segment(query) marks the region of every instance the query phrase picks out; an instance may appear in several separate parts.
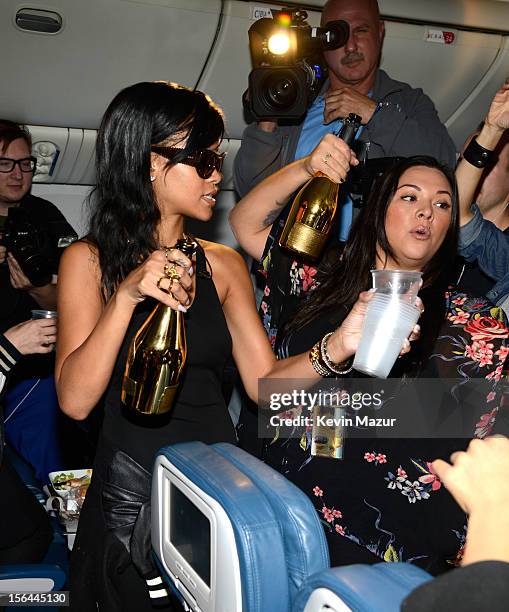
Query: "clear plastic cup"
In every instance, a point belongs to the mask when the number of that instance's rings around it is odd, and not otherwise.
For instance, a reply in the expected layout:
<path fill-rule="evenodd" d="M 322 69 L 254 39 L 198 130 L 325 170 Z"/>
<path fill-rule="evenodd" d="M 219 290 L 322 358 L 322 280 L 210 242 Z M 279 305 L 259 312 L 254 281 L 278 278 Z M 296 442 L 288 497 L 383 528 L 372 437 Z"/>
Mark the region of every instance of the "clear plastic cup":
<path fill-rule="evenodd" d="M 383 269 L 384 270 L 371 270 L 373 286 L 377 294 L 382 294 L 394 297 L 413 305 L 416 297 L 421 286 L 421 272 Z"/>
<path fill-rule="evenodd" d="M 420 316 L 420 310 L 416 307 L 409 304 L 399 299 L 383 295 L 375 295 L 369 303 L 363 327 L 360 343 L 354 359 L 353 368 L 358 371 L 380 378 L 387 378 L 403 346 L 404 340 L 408 337 Z"/>
<path fill-rule="evenodd" d="M 31 319 L 57 318 L 57 311 L 45 310 L 32 310 L 31 313 Z"/>
<path fill-rule="evenodd" d="M 403 346 L 404 340 L 408 337 L 420 316 L 420 310 L 414 305 L 421 283 L 421 272 L 415 272 L 400 270 L 372 270 L 373 286 L 375 290 L 375 295 L 369 303 L 363 327 L 360 343 L 352 366 L 358 371 L 380 378 L 387 378 Z"/>

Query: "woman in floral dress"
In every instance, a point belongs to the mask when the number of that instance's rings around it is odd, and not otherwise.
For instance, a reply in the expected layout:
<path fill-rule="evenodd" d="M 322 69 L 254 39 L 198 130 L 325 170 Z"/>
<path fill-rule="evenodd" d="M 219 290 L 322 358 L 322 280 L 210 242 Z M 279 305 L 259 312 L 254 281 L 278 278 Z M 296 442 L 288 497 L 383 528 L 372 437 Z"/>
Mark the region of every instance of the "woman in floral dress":
<path fill-rule="evenodd" d="M 279 357 L 287 357 L 310 349 L 316 341 L 343 321 L 359 292 L 370 287 L 370 268 L 422 270 L 424 283 L 420 292 L 425 308 L 421 321 L 421 337 L 409 353 L 397 361 L 389 376 L 400 379 L 400 400 L 407 392 L 410 403 L 417 387 L 424 395 L 421 409 L 409 403 L 409 409 L 426 411 L 425 417 L 436 424 L 434 436 L 419 437 L 419 431 L 401 438 L 386 438 L 378 431 L 369 437 L 357 437 L 347 432 L 342 460 L 311 456 L 311 430 L 293 431 L 290 439 L 280 433 L 266 448 L 266 461 L 298 485 L 312 500 L 323 524 L 329 545 L 332 565 L 386 561 L 412 561 L 434 574 L 440 574 L 459 560 L 464 540 L 466 517 L 432 470 L 431 462 L 438 457 L 447 458 L 452 452 L 466 448 L 470 437 L 483 437 L 503 427 L 502 370 L 509 350 L 507 340 L 509 333 L 503 312 L 483 298 L 476 298 L 450 289 L 457 236 L 457 201 L 455 180 L 451 172 L 430 158 L 419 157 L 406 159 L 385 175 L 367 206 L 360 213 L 342 255 L 323 274 L 286 333 L 279 350 Z M 448 227 L 446 235 L 439 234 L 445 223 Z M 346 376 L 358 378 L 362 376 L 354 371 Z"/>

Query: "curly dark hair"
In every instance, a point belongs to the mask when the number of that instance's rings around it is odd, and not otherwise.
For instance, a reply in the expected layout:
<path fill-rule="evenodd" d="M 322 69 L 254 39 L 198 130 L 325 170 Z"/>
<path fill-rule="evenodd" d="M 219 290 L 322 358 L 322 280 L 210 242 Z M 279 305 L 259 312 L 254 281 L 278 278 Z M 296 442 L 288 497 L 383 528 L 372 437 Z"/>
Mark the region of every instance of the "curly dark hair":
<path fill-rule="evenodd" d="M 221 139 L 224 132 L 223 114 L 204 93 L 166 82 L 141 82 L 121 90 L 107 108 L 102 120 L 96 143 L 96 186 L 90 198 L 90 226 L 87 240 L 97 248 L 101 273 L 101 287 L 105 299 L 111 296 L 120 282 L 157 248 L 155 236 L 160 214 L 150 180 L 151 146 L 164 144 L 169 139 L 176 139 L 185 145 L 167 166 L 174 164 L 196 150 L 209 147 Z"/>

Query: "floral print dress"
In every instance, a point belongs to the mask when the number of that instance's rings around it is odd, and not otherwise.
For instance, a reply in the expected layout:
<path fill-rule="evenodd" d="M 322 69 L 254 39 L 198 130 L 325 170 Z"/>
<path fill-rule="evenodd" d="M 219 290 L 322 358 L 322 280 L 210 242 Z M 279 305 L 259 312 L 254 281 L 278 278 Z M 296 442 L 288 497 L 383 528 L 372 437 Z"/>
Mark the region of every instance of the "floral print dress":
<path fill-rule="evenodd" d="M 343 460 L 311 456 L 310 430 L 303 428 L 300 436 L 292 439 L 275 438 L 266 448 L 266 461 L 298 485 L 312 500 L 323 526 L 328 541 L 332 565 L 402 561 L 414 562 L 433 574 L 439 574 L 459 561 L 465 540 L 466 517 L 433 471 L 431 462 L 438 457 L 448 459 L 452 452 L 466 448 L 470 440 L 444 438 L 422 439 L 346 438 Z M 509 332 L 503 312 L 483 298 L 473 298 L 463 293 L 451 292 L 446 294 L 447 314 L 432 353 L 419 377 L 439 377 L 452 388 L 446 393 L 449 404 L 440 405 L 439 410 L 469 416 L 468 425 L 469 436 L 481 438 L 495 432 L 498 425 L 502 433 L 508 409 L 504 404 L 504 389 L 503 369 L 509 350 L 508 340 Z M 322 321 L 311 331 L 313 324 L 292 336 L 286 346 L 288 354 L 296 354 L 310 348 L 330 328 L 330 323 Z M 470 386 L 478 391 L 475 379 L 483 379 L 483 394 L 464 392 Z M 462 388 L 461 401 L 457 401 L 458 379 Z"/>

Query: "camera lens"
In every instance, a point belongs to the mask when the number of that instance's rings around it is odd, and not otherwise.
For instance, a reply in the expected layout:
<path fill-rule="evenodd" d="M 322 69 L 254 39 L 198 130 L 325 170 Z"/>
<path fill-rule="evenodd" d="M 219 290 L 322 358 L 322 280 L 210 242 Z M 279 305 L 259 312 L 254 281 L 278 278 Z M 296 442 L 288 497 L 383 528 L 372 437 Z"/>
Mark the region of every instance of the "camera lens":
<path fill-rule="evenodd" d="M 272 108 L 282 109 L 290 106 L 295 103 L 298 95 L 298 85 L 293 74 L 287 71 L 281 72 L 278 71 L 269 75 L 263 85 L 264 99 L 267 105 Z"/>

